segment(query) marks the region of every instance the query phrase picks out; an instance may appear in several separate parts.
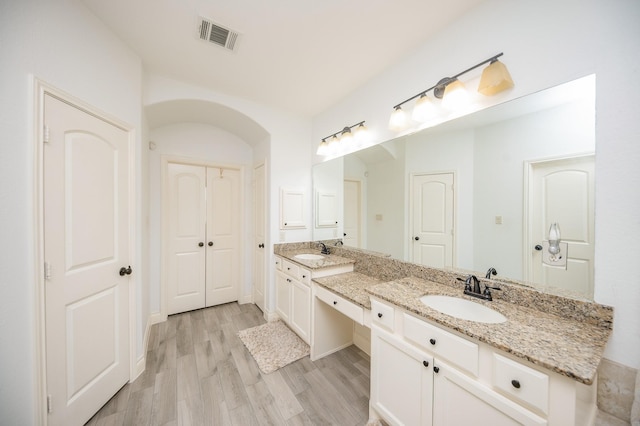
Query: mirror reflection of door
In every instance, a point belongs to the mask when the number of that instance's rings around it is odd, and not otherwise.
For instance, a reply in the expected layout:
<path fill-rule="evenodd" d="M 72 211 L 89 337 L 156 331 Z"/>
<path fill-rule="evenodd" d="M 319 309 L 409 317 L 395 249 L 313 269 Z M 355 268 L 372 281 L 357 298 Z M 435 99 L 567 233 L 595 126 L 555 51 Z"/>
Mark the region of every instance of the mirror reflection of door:
<path fill-rule="evenodd" d="M 343 242 L 345 246 L 359 248 L 361 243 L 360 241 L 361 217 L 361 182 L 357 180 L 350 180 L 344 179 L 344 200 L 343 209 L 344 221 Z"/>
<path fill-rule="evenodd" d="M 564 288 L 592 298 L 593 292 L 594 234 L 594 155 L 584 156 L 528 163 L 528 182 L 529 202 L 527 226 L 528 232 L 525 253 L 531 253 L 526 260 L 528 267 L 525 275 L 529 281 L 542 284 L 561 283 Z M 559 224 L 561 232 L 561 241 L 568 244 L 566 268 L 553 265 L 543 262 L 543 253 L 535 248 L 547 240 L 550 226 L 555 222 Z"/>
<path fill-rule="evenodd" d="M 412 215 L 410 220 L 412 225 L 412 262 L 431 267 L 444 268 L 453 268 L 454 250 L 454 173 L 440 173 L 438 174 L 420 174 L 412 175 L 411 188 L 411 198 L 410 202 Z"/>

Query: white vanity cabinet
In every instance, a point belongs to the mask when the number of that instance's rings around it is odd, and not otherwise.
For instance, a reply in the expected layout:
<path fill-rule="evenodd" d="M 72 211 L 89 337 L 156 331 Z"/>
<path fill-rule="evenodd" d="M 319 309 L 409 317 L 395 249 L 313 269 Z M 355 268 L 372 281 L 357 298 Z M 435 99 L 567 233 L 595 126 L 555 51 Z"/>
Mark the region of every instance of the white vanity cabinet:
<path fill-rule="evenodd" d="M 505 425 L 559 426 L 592 424 L 595 413 L 595 386 L 583 385 L 569 378 L 515 359 L 509 355 L 488 345 L 468 338 L 381 301 L 373 299 L 371 315 L 372 331 L 371 378 L 371 410 L 374 417 L 379 416 L 392 425 L 418 425 L 451 426 L 471 424 L 496 426 Z"/>
<path fill-rule="evenodd" d="M 276 312 L 283 321 L 306 342 L 310 343 L 311 305 L 311 292 L 310 287 L 311 271 L 304 268 L 286 259 L 280 257 L 276 257 L 276 274 L 275 278 L 276 286 Z"/>

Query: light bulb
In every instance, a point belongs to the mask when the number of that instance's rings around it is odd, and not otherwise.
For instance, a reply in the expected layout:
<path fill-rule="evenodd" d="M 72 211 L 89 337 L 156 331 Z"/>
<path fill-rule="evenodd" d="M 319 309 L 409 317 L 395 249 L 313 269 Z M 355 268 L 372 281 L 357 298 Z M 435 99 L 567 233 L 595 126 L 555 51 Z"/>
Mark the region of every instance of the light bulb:
<path fill-rule="evenodd" d="M 417 100 L 412 112 L 412 120 L 423 123 L 434 117 L 436 113 L 436 111 L 432 101 L 426 94 L 422 94 L 418 100 Z"/>
<path fill-rule="evenodd" d="M 392 130 L 399 131 L 403 130 L 406 126 L 408 122 L 407 114 L 404 112 L 400 106 L 396 107 L 391 115 L 389 123 L 389 129 Z"/>
<path fill-rule="evenodd" d="M 469 105 L 469 99 L 468 94 L 464 86 L 460 81 L 457 79 L 447 85 L 444 92 L 442 103 L 443 107 L 447 109 L 452 110 L 462 109 Z"/>

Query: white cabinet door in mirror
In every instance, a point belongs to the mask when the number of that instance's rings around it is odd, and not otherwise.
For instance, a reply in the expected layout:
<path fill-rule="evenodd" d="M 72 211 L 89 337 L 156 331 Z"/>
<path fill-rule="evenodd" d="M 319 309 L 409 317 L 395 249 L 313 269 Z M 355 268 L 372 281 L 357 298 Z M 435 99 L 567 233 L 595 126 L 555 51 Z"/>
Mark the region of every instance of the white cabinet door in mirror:
<path fill-rule="evenodd" d="M 280 229 L 295 229 L 306 228 L 304 214 L 304 201 L 305 195 L 304 190 L 295 190 L 282 188 L 280 196 Z"/>
<path fill-rule="evenodd" d="M 337 193 L 318 191 L 316 194 L 316 227 L 320 228 L 321 227 L 337 227 L 338 223 L 338 214 Z"/>

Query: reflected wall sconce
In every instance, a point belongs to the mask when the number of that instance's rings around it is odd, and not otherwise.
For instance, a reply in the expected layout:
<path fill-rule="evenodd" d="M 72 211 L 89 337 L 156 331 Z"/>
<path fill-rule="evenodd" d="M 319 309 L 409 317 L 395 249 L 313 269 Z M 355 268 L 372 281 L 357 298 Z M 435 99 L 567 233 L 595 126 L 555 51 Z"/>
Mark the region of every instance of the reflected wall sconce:
<path fill-rule="evenodd" d="M 513 87 L 514 83 L 505 65 L 497 59 L 504 54 L 502 52 L 451 77 L 445 77 L 433 86 L 395 105 L 389 121 L 389 129 L 398 131 L 403 130 L 409 121 L 409 117 L 402 108 L 403 105 L 417 98 L 411 117 L 414 121 L 424 122 L 436 116 L 437 110 L 432 99 L 426 94 L 432 90 L 435 98 L 442 100 L 442 106 L 449 110 L 458 109 L 468 103 L 468 95 L 463 83 L 457 78 L 485 64 L 490 63 L 483 71 L 478 88 L 478 92 L 490 96 Z"/>
<path fill-rule="evenodd" d="M 362 145 L 368 139 L 368 130 L 364 124 L 364 120 L 353 125 L 345 127 L 339 131 L 323 138 L 322 139 L 316 152 L 317 155 L 324 156 L 334 155 Z"/>

